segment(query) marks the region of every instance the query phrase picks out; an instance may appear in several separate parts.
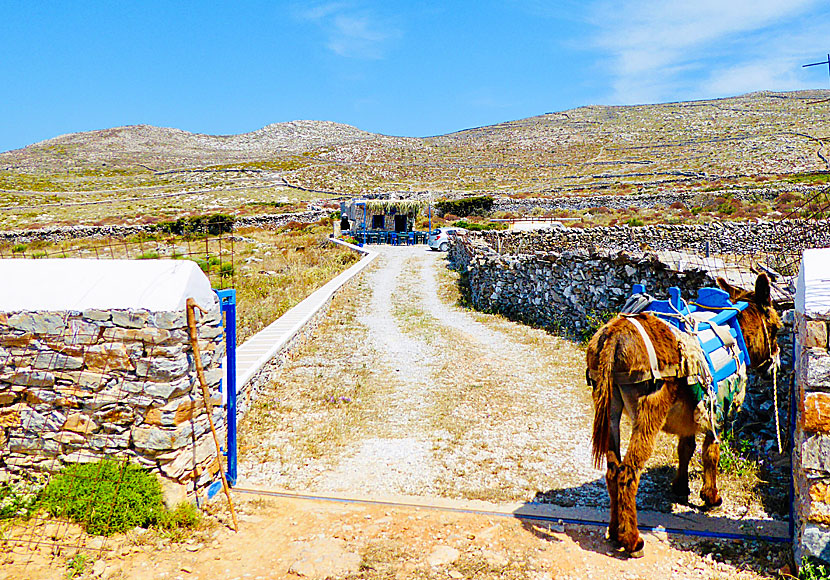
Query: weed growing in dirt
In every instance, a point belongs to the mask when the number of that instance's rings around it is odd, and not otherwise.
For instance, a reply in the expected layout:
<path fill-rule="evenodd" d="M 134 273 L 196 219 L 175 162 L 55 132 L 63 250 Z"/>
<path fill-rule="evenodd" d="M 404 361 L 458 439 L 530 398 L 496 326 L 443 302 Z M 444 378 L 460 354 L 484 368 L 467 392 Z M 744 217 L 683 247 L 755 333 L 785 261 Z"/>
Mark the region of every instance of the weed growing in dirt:
<path fill-rule="evenodd" d="M 826 566 L 818 561 L 805 557 L 799 570 L 798 580 L 825 580 L 830 579 L 830 567 Z"/>
<path fill-rule="evenodd" d="M 201 514 L 196 507 L 190 503 L 184 502 L 178 504 L 172 511 L 163 511 L 159 518 L 156 526 L 163 536 L 167 539 L 174 542 L 179 542 L 189 536 L 192 531 L 197 528 L 204 522 Z"/>
<path fill-rule="evenodd" d="M 21 482 L 14 483 L 4 483 L 0 484 L 0 520 L 8 519 L 18 517 L 29 518 L 37 509 L 37 501 L 41 486 L 36 484 Z"/>
<path fill-rule="evenodd" d="M 89 562 L 89 558 L 86 554 L 80 553 L 72 557 L 67 564 L 67 570 L 65 575 L 65 579 L 69 580 L 83 576 L 88 562 Z"/>
<path fill-rule="evenodd" d="M 592 311 L 586 314 L 587 327 L 582 331 L 581 342 L 583 346 L 587 345 L 590 340 L 599 329 L 616 316 L 616 312 L 605 310 L 607 311 Z"/>
<path fill-rule="evenodd" d="M 752 443 L 744 438 L 736 439 L 733 432 L 725 432 L 722 438 L 722 442 L 720 446 L 720 456 L 718 466 L 719 472 L 740 477 L 748 476 L 753 477 L 757 475 L 758 467 L 756 462 L 749 457 L 752 449 Z"/>

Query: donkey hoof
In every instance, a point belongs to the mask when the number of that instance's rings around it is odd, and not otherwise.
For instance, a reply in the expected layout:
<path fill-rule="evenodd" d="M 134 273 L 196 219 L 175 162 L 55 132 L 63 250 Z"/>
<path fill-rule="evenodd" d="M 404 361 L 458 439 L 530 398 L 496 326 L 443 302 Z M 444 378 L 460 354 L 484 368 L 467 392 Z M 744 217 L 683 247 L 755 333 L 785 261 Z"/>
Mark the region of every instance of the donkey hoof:
<path fill-rule="evenodd" d="M 606 528 L 605 539 L 615 548 L 621 548 L 622 546 L 618 538 L 616 531 L 612 531 L 611 528 Z"/>
<path fill-rule="evenodd" d="M 701 492 L 700 496 L 704 503 L 707 508 L 714 508 L 718 507 L 722 505 L 723 501 L 721 497 L 716 491 L 713 493 L 706 493 L 702 491 Z"/>
<path fill-rule="evenodd" d="M 632 559 L 638 559 L 644 557 L 644 540 L 638 537 L 637 546 L 633 551 L 628 552 L 628 557 Z"/>
<path fill-rule="evenodd" d="M 677 498 L 689 499 L 688 498 L 691 492 L 687 482 L 685 483 L 681 483 L 673 482 L 671 486 L 671 493 Z"/>

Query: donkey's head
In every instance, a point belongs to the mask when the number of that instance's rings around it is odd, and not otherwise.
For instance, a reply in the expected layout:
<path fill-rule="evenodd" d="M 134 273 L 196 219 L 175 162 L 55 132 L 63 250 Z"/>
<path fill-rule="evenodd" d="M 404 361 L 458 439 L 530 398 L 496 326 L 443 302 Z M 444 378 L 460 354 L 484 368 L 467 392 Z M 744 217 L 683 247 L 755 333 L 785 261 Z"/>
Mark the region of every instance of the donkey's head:
<path fill-rule="evenodd" d="M 762 273 L 757 278 L 754 291 L 748 291 L 732 286 L 722 278 L 718 278 L 717 283 L 721 288 L 729 293 L 732 302 L 745 301 L 750 305 L 739 314 L 739 321 L 750 358 L 750 368 L 758 369 L 769 375 L 780 366 L 780 351 L 777 341 L 777 334 L 782 326 L 780 318 L 772 305 L 770 290 L 770 281 L 766 274 Z"/>

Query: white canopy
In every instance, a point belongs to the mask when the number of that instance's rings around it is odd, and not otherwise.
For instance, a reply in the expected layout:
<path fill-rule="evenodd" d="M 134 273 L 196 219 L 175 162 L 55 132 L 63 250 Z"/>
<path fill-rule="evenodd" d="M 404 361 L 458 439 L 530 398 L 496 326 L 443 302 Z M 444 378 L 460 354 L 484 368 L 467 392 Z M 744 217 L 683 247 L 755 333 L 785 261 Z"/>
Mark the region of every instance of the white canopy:
<path fill-rule="evenodd" d="M 0 259 L 0 311 L 81 311 L 87 309 L 144 309 L 156 312 L 184 310 L 187 298 L 193 297 L 199 306 L 209 310 L 217 300 L 208 279 L 196 263 L 190 260 L 45 259 Z"/>
<path fill-rule="evenodd" d="M 830 314 L 830 249 L 808 249 L 804 251 L 798 280 L 795 304 L 797 311 L 812 316 L 825 316 Z"/>

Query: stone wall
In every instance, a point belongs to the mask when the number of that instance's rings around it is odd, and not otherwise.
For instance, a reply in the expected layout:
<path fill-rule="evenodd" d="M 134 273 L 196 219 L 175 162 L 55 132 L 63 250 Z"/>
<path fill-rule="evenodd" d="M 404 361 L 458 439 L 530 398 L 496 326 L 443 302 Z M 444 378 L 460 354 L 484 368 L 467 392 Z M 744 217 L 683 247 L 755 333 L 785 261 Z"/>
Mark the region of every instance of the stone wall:
<path fill-rule="evenodd" d="M 624 249 L 629 251 L 644 250 L 670 250 L 683 249 L 703 254 L 708 246 L 712 254 L 751 254 L 759 252 L 778 252 L 799 253 L 802 249 L 812 247 L 830 247 L 830 220 L 807 222 L 800 220 L 784 220 L 772 222 L 717 222 L 701 225 L 672 225 L 662 224 L 637 227 L 621 226 L 582 228 L 565 228 L 525 231 L 485 232 L 479 235 L 485 239 L 489 245 L 501 253 L 514 254 L 584 249 L 595 247 Z"/>
<path fill-rule="evenodd" d="M 105 457 L 129 459 L 160 474 L 167 497 L 182 501 L 187 493 L 208 485 L 217 473 L 216 454 L 190 344 L 185 312 L 152 312 L 145 310 L 87 310 L 80 312 L 0 312 L 0 478 L 12 478 L 37 472 L 57 472 L 67 463 L 96 461 Z M 218 300 L 207 314 L 197 317 L 202 361 L 214 404 L 214 422 L 223 430 L 223 413 L 219 391 L 222 375 L 220 364 L 226 350 Z"/>
<path fill-rule="evenodd" d="M 544 210 L 584 210 L 599 207 L 614 209 L 666 207 L 679 201 L 690 208 L 699 204 L 702 198 L 711 200 L 719 196 L 728 195 L 740 200 L 774 200 L 783 193 L 797 193 L 808 197 L 820 191 L 824 186 L 794 185 L 775 189 L 757 188 L 750 189 L 738 188 L 728 188 L 706 192 L 694 191 L 685 192 L 677 190 L 651 194 L 567 195 L 553 197 L 524 199 L 505 197 L 496 197 L 493 210 L 523 214 L 537 208 Z"/>
<path fill-rule="evenodd" d="M 794 464 L 796 512 L 796 556 L 798 561 L 805 556 L 818 558 L 830 563 L 830 347 L 827 342 L 830 329 L 830 250 L 815 250 L 811 253 L 824 263 L 813 262 L 813 266 L 823 271 L 820 277 L 813 276 L 806 252 L 799 283 L 799 298 L 796 305 L 797 349 L 797 393 L 796 428 L 794 442 Z"/>
<path fill-rule="evenodd" d="M 74 226 L 60 226 L 44 228 L 23 230 L 9 230 L 0 232 L 0 240 L 13 241 L 19 243 L 28 243 L 34 241 L 44 241 L 53 242 L 72 239 L 91 238 L 121 238 L 142 233 L 151 234 L 157 231 L 155 226 L 150 223 L 140 225 Z M 236 217 L 234 223 L 234 229 L 249 227 L 258 227 L 275 228 L 283 226 L 292 221 L 304 223 L 312 223 L 330 215 L 332 211 L 320 208 L 313 208 L 305 212 Z"/>

